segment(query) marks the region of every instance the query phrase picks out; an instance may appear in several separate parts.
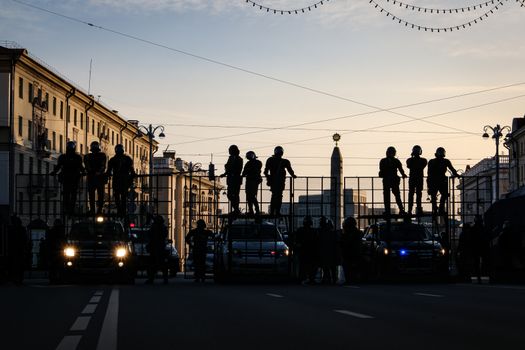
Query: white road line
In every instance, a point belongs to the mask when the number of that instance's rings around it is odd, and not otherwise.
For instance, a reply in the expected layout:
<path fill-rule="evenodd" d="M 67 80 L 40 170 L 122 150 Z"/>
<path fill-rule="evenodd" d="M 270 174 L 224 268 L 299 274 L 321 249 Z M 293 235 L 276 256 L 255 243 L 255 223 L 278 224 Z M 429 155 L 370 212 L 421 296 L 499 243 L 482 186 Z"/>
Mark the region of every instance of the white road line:
<path fill-rule="evenodd" d="M 278 298 L 284 298 L 284 296 L 282 295 L 270 293 L 266 293 L 266 295 L 271 297 Z"/>
<path fill-rule="evenodd" d="M 99 303 L 101 299 L 101 296 L 94 296 L 90 299 L 89 303 Z"/>
<path fill-rule="evenodd" d="M 95 311 L 98 304 L 89 304 L 85 306 L 85 307 L 81 313 L 84 314 L 93 314 Z"/>
<path fill-rule="evenodd" d="M 374 317 L 372 316 L 354 312 L 346 310 L 332 310 L 335 312 L 346 315 L 358 318 L 365 319 L 373 319 Z"/>
<path fill-rule="evenodd" d="M 96 296 L 102 296 L 103 295 L 103 291 L 97 291 L 93 294 Z"/>
<path fill-rule="evenodd" d="M 77 347 L 80 341 L 82 336 L 78 335 L 75 335 L 71 336 L 65 336 L 59 344 L 56 349 L 57 350 L 76 350 Z"/>
<path fill-rule="evenodd" d="M 113 289 L 110 296 L 108 305 L 97 346 L 96 350 L 116 350 L 117 348 L 118 317 L 119 307 L 119 289 Z"/>
<path fill-rule="evenodd" d="M 362 287 L 356 286 L 347 285 L 342 287 L 345 287 L 343 288 L 355 289 L 359 289 Z"/>
<path fill-rule="evenodd" d="M 440 298 L 445 297 L 442 295 L 433 294 L 425 293 L 413 293 L 414 295 L 421 296 L 429 297 Z"/>
<path fill-rule="evenodd" d="M 73 324 L 70 329 L 70 331 L 82 331 L 86 330 L 88 325 L 91 318 L 91 316 L 79 316 Z"/>

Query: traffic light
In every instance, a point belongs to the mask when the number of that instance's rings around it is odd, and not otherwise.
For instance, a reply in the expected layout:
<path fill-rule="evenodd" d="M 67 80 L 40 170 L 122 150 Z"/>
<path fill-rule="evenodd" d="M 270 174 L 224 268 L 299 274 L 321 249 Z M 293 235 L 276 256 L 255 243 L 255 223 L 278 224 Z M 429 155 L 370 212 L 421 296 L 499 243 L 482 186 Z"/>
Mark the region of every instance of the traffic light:
<path fill-rule="evenodd" d="M 215 179 L 215 166 L 214 164 L 210 162 L 208 169 L 208 177 L 210 181 L 214 181 Z"/>

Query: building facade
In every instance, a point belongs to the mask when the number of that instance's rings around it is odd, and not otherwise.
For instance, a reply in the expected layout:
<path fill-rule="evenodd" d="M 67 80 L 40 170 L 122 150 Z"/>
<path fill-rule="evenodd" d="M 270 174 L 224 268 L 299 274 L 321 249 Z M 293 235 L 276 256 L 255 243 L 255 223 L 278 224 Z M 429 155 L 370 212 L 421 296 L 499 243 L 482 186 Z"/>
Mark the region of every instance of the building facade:
<path fill-rule="evenodd" d="M 507 138 L 505 144 L 510 149 L 510 190 L 514 191 L 521 188 L 525 185 L 525 116 L 523 117 L 514 118 L 512 124 L 512 131 L 510 137 Z"/>
<path fill-rule="evenodd" d="M 77 142 L 77 151 L 82 155 L 89 153 L 89 144 L 93 141 L 99 141 L 102 149 L 110 159 L 114 154 L 114 146 L 122 143 L 127 153 L 133 158 L 135 170 L 139 174 L 147 174 L 149 170 L 148 161 L 150 144 L 147 137 L 138 132 L 138 121 L 127 121 L 117 112 L 99 102 L 27 51 L 9 42 L 0 45 L 0 187 L 0 212 L 4 216 L 16 213 L 23 217 L 40 217 L 46 220 L 49 212 L 56 213 L 60 212 L 59 186 L 54 179 L 46 176 L 53 169 L 60 154 L 64 152 L 66 143 L 70 140 Z M 152 146 L 156 148 L 156 142 Z"/>

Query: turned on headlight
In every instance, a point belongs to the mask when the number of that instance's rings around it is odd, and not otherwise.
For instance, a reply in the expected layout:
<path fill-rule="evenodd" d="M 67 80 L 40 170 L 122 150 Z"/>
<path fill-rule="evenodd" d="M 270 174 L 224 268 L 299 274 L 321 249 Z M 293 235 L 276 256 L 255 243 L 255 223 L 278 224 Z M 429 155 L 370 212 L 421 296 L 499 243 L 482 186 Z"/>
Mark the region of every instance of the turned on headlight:
<path fill-rule="evenodd" d="M 126 256 L 127 254 L 127 250 L 125 248 L 121 247 L 116 249 L 116 253 L 115 253 L 117 257 L 121 258 Z"/>
<path fill-rule="evenodd" d="M 75 253 L 75 249 L 72 247 L 66 247 L 64 250 L 64 255 L 67 257 L 74 257 L 76 252 Z"/>

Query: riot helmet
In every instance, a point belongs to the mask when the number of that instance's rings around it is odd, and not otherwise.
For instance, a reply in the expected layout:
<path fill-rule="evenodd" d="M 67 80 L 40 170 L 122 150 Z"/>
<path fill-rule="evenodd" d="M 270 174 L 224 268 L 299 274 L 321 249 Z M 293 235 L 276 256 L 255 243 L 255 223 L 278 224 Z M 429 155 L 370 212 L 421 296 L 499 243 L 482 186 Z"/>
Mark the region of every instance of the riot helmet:
<path fill-rule="evenodd" d="M 282 146 L 278 146 L 276 147 L 275 147 L 274 151 L 274 155 L 278 157 L 282 157 L 284 153 L 284 150 Z"/>
<path fill-rule="evenodd" d="M 100 145 L 98 141 L 94 141 L 92 142 L 91 142 L 90 146 L 90 150 L 91 152 L 96 153 L 100 152 Z"/>
<path fill-rule="evenodd" d="M 229 154 L 232 156 L 238 156 L 240 153 L 240 151 L 237 145 L 231 145 L 229 148 Z"/>
<path fill-rule="evenodd" d="M 347 217 L 343 222 L 342 227 L 343 225 L 343 229 L 349 229 L 357 226 L 357 222 L 355 218 L 353 217 Z"/>
<path fill-rule="evenodd" d="M 412 149 L 412 151 L 411 155 L 414 156 L 421 156 L 422 154 L 422 150 L 421 146 L 417 145 L 414 145 Z"/>
<path fill-rule="evenodd" d="M 246 158 L 249 160 L 253 160 L 257 158 L 255 152 L 251 151 L 248 151 L 246 154 Z"/>
<path fill-rule="evenodd" d="M 117 144 L 115 147 L 115 152 L 117 155 L 121 155 L 124 154 L 124 148 L 122 144 Z"/>
<path fill-rule="evenodd" d="M 435 156 L 439 158 L 445 158 L 446 154 L 446 152 L 444 148 L 442 147 L 438 147 L 436 150 Z"/>
<path fill-rule="evenodd" d="M 395 157 L 396 155 L 396 149 L 392 146 L 391 146 L 387 148 L 386 152 L 386 156 L 389 157 Z"/>
<path fill-rule="evenodd" d="M 196 223 L 197 227 L 197 229 L 206 229 L 206 224 L 204 220 L 203 219 L 199 219 Z"/>
<path fill-rule="evenodd" d="M 75 152 L 76 150 L 76 142 L 74 141 L 68 141 L 66 144 L 66 152 Z"/>

